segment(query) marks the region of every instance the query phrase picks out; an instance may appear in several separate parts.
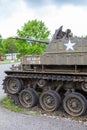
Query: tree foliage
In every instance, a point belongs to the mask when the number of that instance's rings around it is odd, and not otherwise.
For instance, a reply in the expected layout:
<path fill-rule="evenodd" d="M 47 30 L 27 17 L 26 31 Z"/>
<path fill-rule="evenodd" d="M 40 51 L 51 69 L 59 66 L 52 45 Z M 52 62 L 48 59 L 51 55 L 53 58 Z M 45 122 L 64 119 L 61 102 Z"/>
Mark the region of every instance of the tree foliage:
<path fill-rule="evenodd" d="M 3 56 L 4 54 L 4 49 L 2 36 L 0 34 L 0 56 Z"/>
<path fill-rule="evenodd" d="M 4 51 L 4 53 L 17 53 L 18 52 L 17 43 L 16 45 L 15 39 L 14 39 L 10 37 L 11 38 L 7 38 L 3 43 Z"/>
<path fill-rule="evenodd" d="M 49 36 L 50 32 L 49 30 L 48 32 L 48 29 L 42 21 L 38 21 L 35 19 L 36 20 L 29 21 L 26 23 L 24 25 L 21 30 L 17 30 L 17 33 L 19 37 L 24 37 L 29 38 L 29 37 L 31 38 L 38 39 L 42 40 L 41 39 L 47 40 Z M 19 45 L 17 46 L 21 46 L 19 48 L 19 53 L 23 54 L 21 55 L 26 54 L 42 54 L 44 51 L 46 47 L 46 44 L 42 44 L 44 43 L 39 44 L 35 42 L 27 42 L 27 43 L 23 41 L 21 41 L 23 42 L 19 41 Z M 23 51 L 24 49 L 24 53 Z"/>
<path fill-rule="evenodd" d="M 24 40 L 18 40 L 11 37 L 8 38 L 3 41 L 2 42 L 2 37 L 0 34 L 0 55 L 2 55 L 8 53 L 20 53 L 21 56 L 31 54 L 31 55 L 34 54 L 41 54 L 45 51 L 46 45 L 47 44 L 42 44 L 44 43 L 39 44 L 36 42 L 31 42 Z M 18 28 L 17 33 L 18 37 L 27 38 L 32 38 L 40 40 L 42 39 L 44 40 L 48 40 L 50 32 L 49 30 L 48 32 L 48 28 L 45 26 L 44 22 L 40 21 L 37 21 L 36 19 L 34 20 L 28 21 L 28 22 L 24 24 L 20 30 Z"/>

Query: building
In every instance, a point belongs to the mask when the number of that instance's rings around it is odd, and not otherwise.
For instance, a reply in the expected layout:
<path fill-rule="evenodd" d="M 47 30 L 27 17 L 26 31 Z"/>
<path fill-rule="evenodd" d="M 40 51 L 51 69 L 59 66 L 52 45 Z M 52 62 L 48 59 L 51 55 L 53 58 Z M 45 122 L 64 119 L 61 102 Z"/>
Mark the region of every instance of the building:
<path fill-rule="evenodd" d="M 6 58 L 6 60 L 15 60 L 15 62 L 18 58 L 17 59 L 18 53 L 7 53 L 9 54 L 5 54 Z"/>

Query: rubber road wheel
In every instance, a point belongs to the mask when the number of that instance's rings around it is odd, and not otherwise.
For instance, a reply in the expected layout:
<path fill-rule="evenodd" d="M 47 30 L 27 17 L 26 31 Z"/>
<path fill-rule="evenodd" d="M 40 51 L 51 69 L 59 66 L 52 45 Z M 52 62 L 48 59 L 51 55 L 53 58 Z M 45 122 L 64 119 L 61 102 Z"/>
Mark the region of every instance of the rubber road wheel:
<path fill-rule="evenodd" d="M 22 90 L 19 95 L 19 100 L 21 104 L 24 108 L 30 108 L 36 105 L 37 105 L 38 101 L 38 96 L 36 92 L 32 89 L 31 88 L 27 88 L 27 89 Z"/>
<path fill-rule="evenodd" d="M 42 95 L 40 97 L 40 104 L 42 108 L 46 111 L 53 111 L 57 110 L 60 105 L 61 101 L 61 97 L 60 96 L 56 91 L 50 90 L 49 91 L 42 93 Z"/>
<path fill-rule="evenodd" d="M 69 94 L 64 98 L 63 103 L 64 110 L 70 115 L 73 116 L 81 116 L 86 110 L 87 105 L 87 101 L 85 97 L 81 94 L 79 93 L 74 92 Z"/>

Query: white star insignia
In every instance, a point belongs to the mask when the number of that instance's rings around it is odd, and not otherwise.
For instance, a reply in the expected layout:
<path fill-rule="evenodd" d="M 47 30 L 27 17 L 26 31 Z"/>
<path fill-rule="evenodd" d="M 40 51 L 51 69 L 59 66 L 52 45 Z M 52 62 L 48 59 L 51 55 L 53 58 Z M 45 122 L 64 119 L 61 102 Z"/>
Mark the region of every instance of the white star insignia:
<path fill-rule="evenodd" d="M 73 46 L 77 43 L 71 43 L 70 39 L 69 42 L 65 44 L 63 44 L 67 47 L 66 50 L 74 50 Z"/>

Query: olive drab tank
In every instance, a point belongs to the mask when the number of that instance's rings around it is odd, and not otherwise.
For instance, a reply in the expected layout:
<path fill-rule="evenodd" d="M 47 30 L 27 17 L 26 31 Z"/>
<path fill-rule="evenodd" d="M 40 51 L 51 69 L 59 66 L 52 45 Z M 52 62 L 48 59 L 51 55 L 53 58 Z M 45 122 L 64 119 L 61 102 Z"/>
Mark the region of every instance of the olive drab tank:
<path fill-rule="evenodd" d="M 83 38 L 73 37 L 73 34 L 72 34 L 70 29 L 68 29 L 64 32 L 65 31 L 62 31 L 63 26 L 60 27 L 60 28 L 56 30 L 51 40 L 50 41 L 42 40 L 36 40 L 29 38 L 22 38 L 16 37 L 16 39 L 20 40 L 33 41 L 40 44 L 40 43 L 44 43 L 48 44 L 45 53 L 42 55 L 35 55 L 23 56 L 21 60 L 21 64 L 17 66 L 15 65 L 10 68 L 10 70 L 6 70 L 5 73 L 7 74 L 4 80 L 3 84 L 3 88 L 7 94 L 11 97 L 16 105 L 20 105 L 26 108 L 34 107 L 39 103 L 43 110 L 52 112 L 53 111 L 60 109 L 60 105 L 64 108 L 65 112 L 71 115 L 72 116 L 80 116 L 86 113 L 87 109 L 87 39 Z"/>

